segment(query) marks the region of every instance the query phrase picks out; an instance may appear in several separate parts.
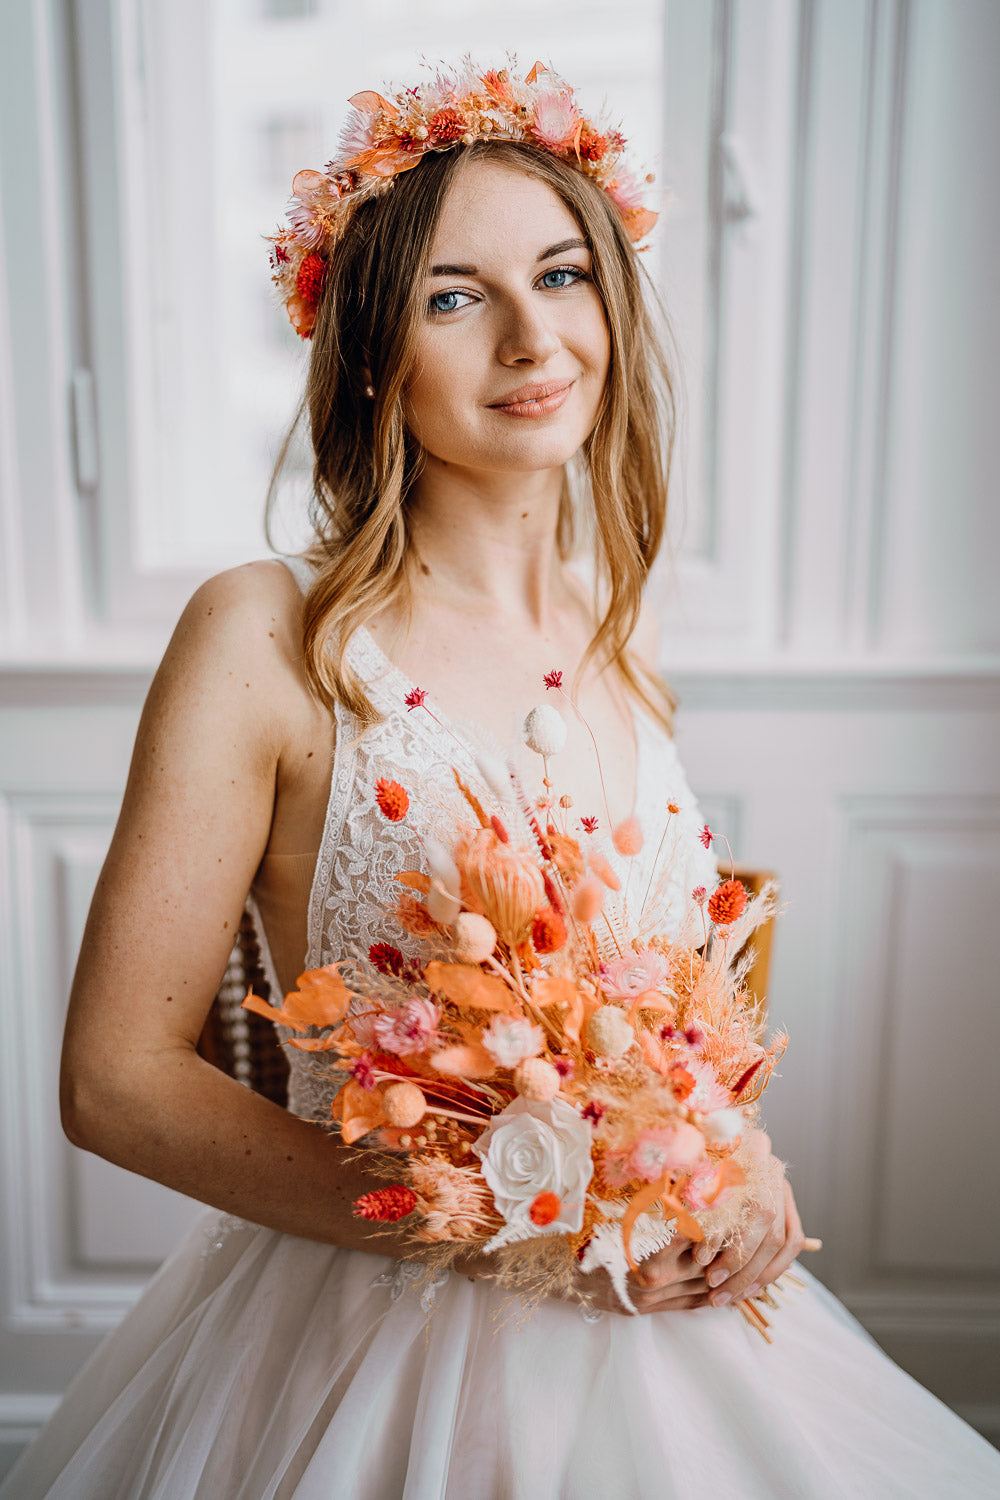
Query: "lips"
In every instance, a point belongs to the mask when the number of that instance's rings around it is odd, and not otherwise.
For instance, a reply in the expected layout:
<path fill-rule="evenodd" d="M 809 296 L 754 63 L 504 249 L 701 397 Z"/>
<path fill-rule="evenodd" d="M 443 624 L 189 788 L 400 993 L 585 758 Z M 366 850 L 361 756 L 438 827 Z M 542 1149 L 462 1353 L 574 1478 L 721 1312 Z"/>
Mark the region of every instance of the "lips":
<path fill-rule="evenodd" d="M 498 401 L 489 404 L 488 408 L 510 416 L 541 416 L 556 410 L 562 405 L 574 383 L 571 379 L 528 384 L 508 393 Z"/>

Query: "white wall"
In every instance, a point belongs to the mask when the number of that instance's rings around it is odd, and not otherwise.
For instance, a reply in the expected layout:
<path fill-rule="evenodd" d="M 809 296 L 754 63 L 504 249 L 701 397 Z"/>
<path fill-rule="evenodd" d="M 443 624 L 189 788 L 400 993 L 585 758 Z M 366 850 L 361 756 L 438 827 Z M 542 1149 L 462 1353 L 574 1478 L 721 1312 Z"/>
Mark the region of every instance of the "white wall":
<path fill-rule="evenodd" d="M 808 1225 L 827 1246 L 811 1263 L 904 1365 L 992 1435 L 1000 1434 L 1000 1216 L 988 1185 L 999 1146 L 994 1079 L 997 1004 L 992 917 L 1000 902 L 1000 617 L 992 571 L 998 548 L 993 432 L 1000 322 L 993 257 L 998 228 L 1000 9 L 988 0 L 628 0 L 609 31 L 605 6 L 579 3 L 567 37 L 564 6 L 419 3 L 324 9 L 266 33 L 260 0 L 200 5 L 191 0 L 16 0 L 0 10 L 0 902 L 7 938 L 0 946 L 3 1100 L 0 1124 L 0 1433 L 10 1453 L 34 1428 L 101 1333 L 120 1317 L 193 1210 L 182 1200 L 68 1147 L 58 1129 L 54 1087 L 61 1015 L 84 911 L 111 830 L 142 694 L 169 626 L 192 583 L 227 559 L 258 553 L 259 482 L 301 357 L 267 307 L 265 269 L 245 247 L 282 209 L 281 153 L 333 133 L 336 109 L 307 101 L 408 72 L 415 51 L 445 52 L 459 28 L 480 56 L 509 44 L 546 55 L 627 110 L 634 94 L 640 145 L 674 189 L 652 268 L 669 301 L 687 361 L 689 415 L 675 563 L 658 572 L 665 668 L 683 693 L 682 750 L 711 822 L 729 833 L 741 858 L 779 870 L 788 904 L 778 932 L 771 1009 L 793 1037 L 767 1111 Z M 333 29 L 352 68 L 289 79 L 290 58 L 323 57 Z M 260 173 L 250 150 L 249 96 L 270 111 Z M 257 466 L 220 469 L 218 454 L 246 448 L 253 432 Z M 168 239 L 150 256 L 150 202 Z M 177 381 L 189 378 L 203 405 L 177 403 Z M 179 226 L 200 225 L 196 258 Z"/>

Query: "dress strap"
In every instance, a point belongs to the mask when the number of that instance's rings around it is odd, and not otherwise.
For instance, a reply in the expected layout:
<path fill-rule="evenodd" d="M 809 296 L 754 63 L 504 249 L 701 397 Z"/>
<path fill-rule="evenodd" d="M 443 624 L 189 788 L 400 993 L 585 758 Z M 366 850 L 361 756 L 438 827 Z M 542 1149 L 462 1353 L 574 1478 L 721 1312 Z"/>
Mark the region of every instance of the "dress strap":
<path fill-rule="evenodd" d="M 292 575 L 304 596 L 311 586 L 314 578 L 314 569 L 312 564 L 304 557 L 300 555 L 279 555 L 275 560 L 281 562 Z"/>

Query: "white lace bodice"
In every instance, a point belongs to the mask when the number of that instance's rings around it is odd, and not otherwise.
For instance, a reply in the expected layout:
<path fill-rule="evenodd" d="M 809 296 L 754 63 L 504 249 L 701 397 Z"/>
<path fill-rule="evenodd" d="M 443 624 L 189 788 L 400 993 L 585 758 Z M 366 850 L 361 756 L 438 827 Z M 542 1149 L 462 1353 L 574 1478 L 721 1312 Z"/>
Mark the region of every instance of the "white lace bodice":
<path fill-rule="evenodd" d="M 347 657 L 384 719 L 362 735 L 352 714 L 338 704 L 335 713 L 335 751 L 325 825 L 310 894 L 306 969 L 340 961 L 349 980 L 351 968 L 367 966 L 369 947 L 378 941 L 393 944 L 408 957 L 418 957 L 421 943 L 401 928 L 392 913 L 402 888 L 394 880 L 399 871 L 427 868 L 422 843 L 429 835 L 450 843 L 456 829 L 470 822 L 469 810 L 455 784 L 454 767 L 488 810 L 501 813 L 513 836 L 530 844 L 530 830 L 512 798 L 502 806 L 479 770 L 476 757 L 486 750 L 495 757 L 504 752 L 473 724 L 448 722 L 428 696 L 425 707 L 409 710 L 404 702 L 414 685 L 390 662 L 367 630 L 361 627 L 349 642 Z M 644 832 L 644 847 L 632 862 L 621 859 L 608 842 L 600 847 L 621 876 L 629 932 L 676 930 L 695 885 L 715 886 L 716 861 L 697 839 L 701 819 L 671 739 L 654 722 L 636 710 L 637 765 L 635 810 Z M 289 1106 L 299 1116 L 327 1120 L 337 1080 L 329 1074 L 329 1064 L 295 1048 L 286 1048 L 291 1067 Z M 401 783 L 411 798 L 406 820 L 391 824 L 378 809 L 374 788 L 381 777 Z M 268 978 L 277 991 L 272 965 Z"/>

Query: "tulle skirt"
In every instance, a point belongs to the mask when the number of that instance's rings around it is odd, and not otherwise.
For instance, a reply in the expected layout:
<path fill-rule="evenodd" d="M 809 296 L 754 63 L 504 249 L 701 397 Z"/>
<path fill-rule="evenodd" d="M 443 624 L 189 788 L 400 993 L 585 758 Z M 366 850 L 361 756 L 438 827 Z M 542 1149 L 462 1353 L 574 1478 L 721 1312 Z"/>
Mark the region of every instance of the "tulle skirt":
<path fill-rule="evenodd" d="M 197 1223 L 130 1313 L 78 1376 L 56 1414 L 0 1490 L 4 1500 L 378 1500 L 709 1500 L 717 1496 L 798 1500 L 994 1497 L 1000 1496 L 1000 1454 L 886 1357 L 850 1315 L 806 1270 L 796 1268 L 806 1285 L 773 1315 L 774 1344 L 767 1345 L 732 1307 L 637 1317 L 606 1313 L 587 1321 L 577 1306 L 548 1299 L 530 1314 L 492 1285 L 443 1272 L 436 1285 L 385 1258 L 333 1248 L 210 1214 Z"/>

